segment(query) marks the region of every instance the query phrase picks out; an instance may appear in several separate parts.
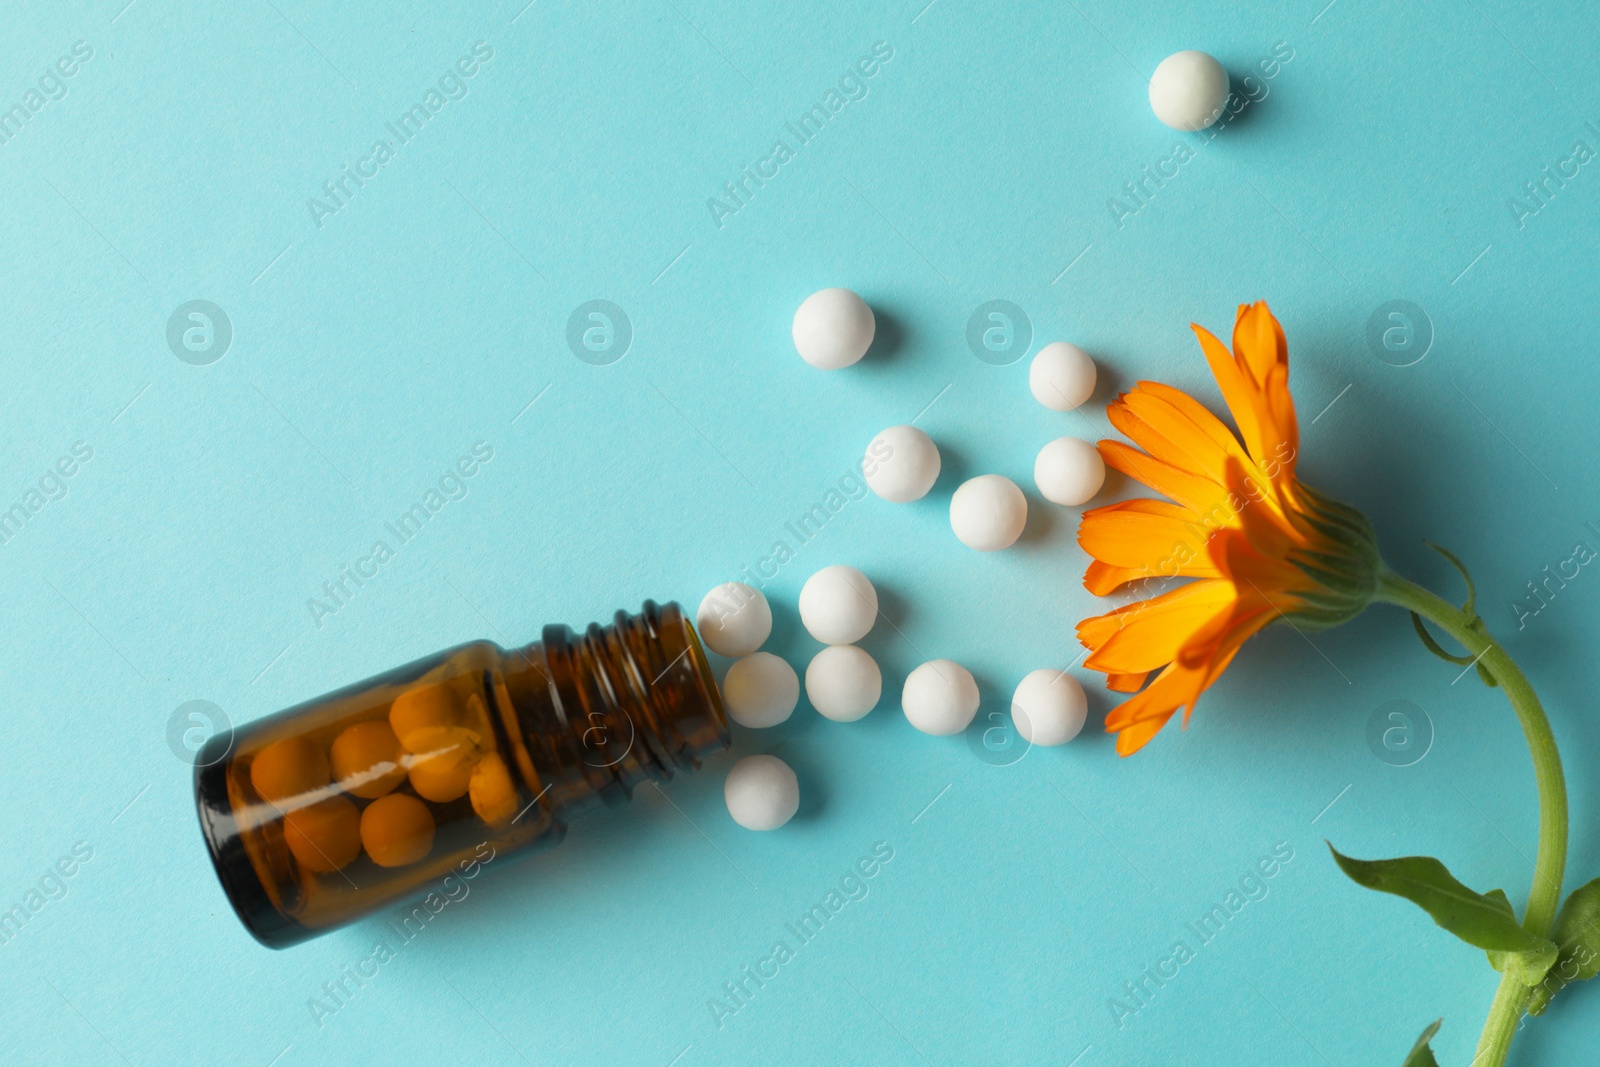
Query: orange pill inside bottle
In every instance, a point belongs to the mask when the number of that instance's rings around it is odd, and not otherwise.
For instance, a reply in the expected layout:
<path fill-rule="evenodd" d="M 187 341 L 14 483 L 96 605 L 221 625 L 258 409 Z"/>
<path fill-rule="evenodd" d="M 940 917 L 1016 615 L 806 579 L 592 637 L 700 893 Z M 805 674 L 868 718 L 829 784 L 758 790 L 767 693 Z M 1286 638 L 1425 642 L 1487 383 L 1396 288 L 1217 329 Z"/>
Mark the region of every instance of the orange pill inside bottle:
<path fill-rule="evenodd" d="M 203 836 L 225 893 L 248 932 L 269 947 L 285 947 L 432 891 L 457 871 L 499 866 L 560 842 L 570 818 L 600 807 L 624 805 L 640 783 L 696 769 L 705 757 L 728 747 L 728 727 L 718 692 L 694 628 L 678 605 L 647 601 L 638 614 L 617 611 L 609 625 L 592 624 L 581 634 L 561 625 L 544 627 L 539 641 L 510 651 L 483 640 L 451 649 L 211 738 L 196 760 L 196 800 Z"/>

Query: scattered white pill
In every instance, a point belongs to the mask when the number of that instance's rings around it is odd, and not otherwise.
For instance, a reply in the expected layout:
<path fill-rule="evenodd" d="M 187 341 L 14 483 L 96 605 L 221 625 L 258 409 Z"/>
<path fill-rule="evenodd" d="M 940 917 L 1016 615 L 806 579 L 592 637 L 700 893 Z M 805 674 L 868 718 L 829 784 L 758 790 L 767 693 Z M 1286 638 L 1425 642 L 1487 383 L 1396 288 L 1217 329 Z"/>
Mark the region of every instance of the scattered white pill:
<path fill-rule="evenodd" d="M 865 716 L 877 705 L 881 696 L 882 680 L 880 669 L 873 658 L 865 651 L 853 645 L 834 645 L 823 649 L 810 661 L 805 674 L 805 688 L 808 699 L 820 714 L 829 719 L 840 722 L 853 722 Z"/>
<path fill-rule="evenodd" d="M 739 725 L 751 728 L 765 728 L 787 721 L 799 701 L 799 679 L 793 668 L 778 656 L 765 652 L 757 652 L 739 659 L 730 666 L 723 680 L 722 691 L 724 703 L 729 716 Z"/>
<path fill-rule="evenodd" d="M 1045 445 L 1038 454 L 1034 467 L 1034 480 L 1041 495 L 1051 502 L 1066 506 L 1082 505 L 1096 495 L 1103 486 L 1105 475 L 1104 461 L 1096 448 L 1087 441 L 1070 436 L 1056 439 Z"/>
<path fill-rule="evenodd" d="M 1070 741 L 1078 735 L 1086 721 L 1087 703 L 1084 691 L 1076 679 L 1065 672 L 1042 669 L 1028 673 L 1015 690 L 1012 703 L 1012 718 L 1019 735 L 1030 744 L 1042 746 L 1057 746 Z"/>
<path fill-rule="evenodd" d="M 970 479 L 957 488 L 951 499 L 950 520 L 953 531 L 964 544 L 979 551 L 993 551 L 1007 548 L 1019 538 L 1026 524 L 1027 507 L 1024 495 L 1012 481 L 1000 475 L 988 474 Z"/>
<path fill-rule="evenodd" d="M 1221 113 L 1229 94 L 1229 76 L 1220 63 L 1204 52 L 1190 50 L 1177 52 L 1163 60 L 1154 71 L 1149 84 L 1150 104 L 1157 118 L 1170 128 L 1188 132 L 1198 131 L 1211 125 Z"/>
<path fill-rule="evenodd" d="M 1078 346 L 1058 341 L 1046 345 L 1034 356 L 1029 369 L 1029 382 L 1030 390 L 1038 402 L 1052 410 L 1065 411 L 1077 408 L 1092 396 L 1096 383 L 1096 367 L 1091 357 Z"/>
<path fill-rule="evenodd" d="M 797 811 L 799 802 L 798 780 L 793 770 L 780 759 L 769 755 L 752 755 L 739 760 L 731 769 L 725 781 L 725 802 L 731 817 L 740 825 L 750 830 L 765 831 L 776 829 L 787 823 Z"/>
<path fill-rule="evenodd" d="M 854 292 L 841 288 L 828 288 L 820 291 L 807 298 L 796 312 L 791 333 L 797 351 L 808 364 L 821 369 L 839 369 L 858 362 L 871 345 L 875 332 L 875 317 L 869 306 Z"/>
<path fill-rule="evenodd" d="M 770 606 L 760 591 L 744 583 L 728 582 L 716 587 L 705 596 L 697 610 L 696 625 L 701 639 L 713 652 L 730 657 L 740 657 L 755 652 L 770 636 L 772 621 Z"/>
<path fill-rule="evenodd" d="M 937 479 L 941 468 L 941 459 L 937 446 L 927 434 L 913 426 L 903 425 L 888 428 L 877 435 L 869 445 L 862 461 L 863 477 L 874 493 L 884 500 L 899 503 L 914 501 L 926 495 Z"/>
<path fill-rule="evenodd" d="M 876 592 L 870 581 L 858 569 L 845 565 L 831 565 L 813 574 L 802 587 L 798 602 L 799 611 L 803 625 L 816 640 L 829 645 L 853 644 L 869 632 L 877 617 L 878 601 Z"/>
<path fill-rule="evenodd" d="M 974 677 L 965 668 L 949 660 L 933 660 L 920 665 L 907 676 L 902 693 L 902 708 L 906 717 L 916 729 L 931 735 L 950 735 L 962 732 L 971 722 L 979 708 L 980 696 Z"/>

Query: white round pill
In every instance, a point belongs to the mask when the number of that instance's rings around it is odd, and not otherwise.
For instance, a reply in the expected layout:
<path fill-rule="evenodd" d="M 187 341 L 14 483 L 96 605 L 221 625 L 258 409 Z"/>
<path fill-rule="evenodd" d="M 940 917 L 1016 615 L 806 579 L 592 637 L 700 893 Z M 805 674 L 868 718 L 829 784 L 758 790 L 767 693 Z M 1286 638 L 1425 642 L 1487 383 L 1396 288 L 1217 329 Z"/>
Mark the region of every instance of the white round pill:
<path fill-rule="evenodd" d="M 857 569 L 844 565 L 831 565 L 813 574 L 802 587 L 798 602 L 799 611 L 803 625 L 816 640 L 828 645 L 841 645 L 855 643 L 869 632 L 877 617 L 878 601 L 876 592 L 870 581 Z"/>
<path fill-rule="evenodd" d="M 760 591 L 744 583 L 728 582 L 717 586 L 704 597 L 697 611 L 696 624 L 701 639 L 713 652 L 730 657 L 745 656 L 759 649 L 770 635 L 772 624 L 770 605 Z"/>
<path fill-rule="evenodd" d="M 1047 408 L 1058 411 L 1065 411 L 1077 408 L 1092 396 L 1096 383 L 1096 367 L 1091 357 L 1078 346 L 1058 341 L 1046 345 L 1034 356 L 1029 369 L 1029 387 L 1036 400 Z"/>
<path fill-rule="evenodd" d="M 762 831 L 777 829 L 787 823 L 797 811 L 799 803 L 798 780 L 793 770 L 780 759 L 769 755 L 752 755 L 739 760 L 728 773 L 724 789 L 726 806 L 734 821 L 748 829 Z"/>
<path fill-rule="evenodd" d="M 778 656 L 765 652 L 757 652 L 739 659 L 730 666 L 723 680 L 722 691 L 724 704 L 730 718 L 740 725 L 750 728 L 765 728 L 787 721 L 799 700 L 799 679 L 793 668 Z"/>
<path fill-rule="evenodd" d="M 828 288 L 820 291 L 807 298 L 796 312 L 793 322 L 792 335 L 797 352 L 808 364 L 821 369 L 839 369 L 858 362 L 871 345 L 875 331 L 875 317 L 869 306 L 854 292 L 841 288 Z"/>
<path fill-rule="evenodd" d="M 869 445 L 862 461 L 863 477 L 874 493 L 884 500 L 899 503 L 914 501 L 926 495 L 937 479 L 941 468 L 941 459 L 937 446 L 926 433 L 910 425 L 889 427 L 877 435 Z"/>
<path fill-rule="evenodd" d="M 964 544 L 979 551 L 993 551 L 1007 548 L 1017 540 L 1025 527 L 1027 512 L 1026 499 L 1020 489 L 1010 480 L 1000 475 L 988 474 L 970 479 L 957 488 L 951 499 L 950 520 L 953 531 Z"/>
<path fill-rule="evenodd" d="M 902 693 L 902 708 L 906 717 L 916 729 L 931 735 L 950 735 L 960 733 L 970 724 L 979 707 L 980 695 L 974 678 L 965 668 L 951 661 L 942 659 L 927 662 L 914 669 L 906 678 Z"/>
<path fill-rule="evenodd" d="M 1042 746 L 1057 746 L 1070 741 L 1078 735 L 1086 720 L 1087 700 L 1083 689 L 1075 678 L 1064 672 L 1046 669 L 1029 672 L 1015 690 L 1012 703 L 1012 718 L 1019 735 L 1030 744 Z"/>
<path fill-rule="evenodd" d="M 1099 492 L 1106 478 L 1104 461 L 1097 449 L 1087 441 L 1069 436 L 1055 439 L 1044 446 L 1038 454 L 1034 467 L 1034 480 L 1041 495 L 1051 502 L 1066 506 L 1076 506 L 1085 503 Z"/>
<path fill-rule="evenodd" d="M 881 696 L 882 680 L 880 669 L 873 658 L 865 651 L 853 645 L 835 645 L 823 649 L 810 661 L 805 674 L 805 689 L 808 699 L 820 714 L 829 719 L 840 722 L 853 722 L 865 716 L 877 705 Z"/>
<path fill-rule="evenodd" d="M 1211 125 L 1220 115 L 1229 95 L 1229 76 L 1218 60 L 1203 52 L 1189 50 L 1178 52 L 1164 59 L 1156 68 L 1149 82 L 1149 100 L 1156 117 L 1171 129 L 1189 132 L 1198 131 Z"/>

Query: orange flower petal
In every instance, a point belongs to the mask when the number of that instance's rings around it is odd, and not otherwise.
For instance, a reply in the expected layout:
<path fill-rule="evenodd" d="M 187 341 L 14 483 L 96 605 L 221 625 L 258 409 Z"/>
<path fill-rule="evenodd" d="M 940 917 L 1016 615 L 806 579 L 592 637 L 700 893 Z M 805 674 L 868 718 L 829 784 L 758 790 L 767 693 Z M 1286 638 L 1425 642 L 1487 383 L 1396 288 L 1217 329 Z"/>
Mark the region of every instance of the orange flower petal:
<path fill-rule="evenodd" d="M 1116 750 L 1119 757 L 1126 757 L 1136 752 L 1157 734 L 1171 716 L 1170 711 L 1166 716 L 1143 721 L 1117 732 Z"/>
<path fill-rule="evenodd" d="M 1182 436 L 1182 429 L 1162 411 L 1151 412 L 1148 404 L 1142 413 L 1134 406 L 1141 402 L 1135 390 L 1118 396 L 1107 408 L 1108 419 L 1115 428 L 1151 455 L 1188 473 L 1206 477 L 1219 466 L 1214 455 L 1215 447 L 1210 441 L 1196 453 L 1168 434 L 1167 430 L 1175 430 Z M 1145 416 L 1155 414 L 1155 421 Z"/>
<path fill-rule="evenodd" d="M 1262 436 L 1257 407 L 1257 386 L 1244 375 L 1234 357 L 1213 334 L 1196 324 L 1190 324 L 1199 340 L 1206 359 L 1246 447 L 1253 456 L 1266 455 L 1261 446 Z"/>
<path fill-rule="evenodd" d="M 1270 371 L 1264 386 L 1266 404 L 1274 426 L 1276 440 L 1275 451 L 1265 461 L 1273 474 L 1273 480 L 1281 485 L 1292 484 L 1298 455 L 1299 443 L 1297 419 L 1288 383 L 1289 371 L 1286 363 Z"/>
<path fill-rule="evenodd" d="M 1203 514 L 1226 502 L 1227 492 L 1217 480 L 1188 472 L 1118 441 L 1104 440 L 1097 443 L 1097 447 L 1107 465 L 1142 483 L 1198 513 Z"/>
<path fill-rule="evenodd" d="M 1188 698 L 1200 677 L 1200 672 L 1173 664 L 1164 669 L 1149 686 L 1117 707 L 1108 715 L 1105 726 L 1106 732 L 1119 732 L 1154 718 L 1164 723 Z"/>
<path fill-rule="evenodd" d="M 1231 619 L 1221 642 L 1211 653 L 1208 661 L 1202 669 L 1202 676 L 1184 710 L 1183 722 L 1186 727 L 1200 695 L 1220 677 L 1245 642 L 1279 616 L 1265 605 L 1252 608 L 1243 608 Z"/>
<path fill-rule="evenodd" d="M 1258 386 L 1264 385 L 1272 368 L 1287 365 L 1287 343 L 1281 325 L 1271 313 L 1265 301 L 1259 301 L 1255 304 L 1239 306 L 1233 337 L 1234 352 L 1241 367 L 1248 372 Z"/>
<path fill-rule="evenodd" d="M 1095 596 L 1106 596 L 1128 583 L 1148 579 L 1151 571 L 1148 567 L 1114 567 L 1097 560 L 1091 560 L 1086 570 L 1083 582 L 1086 589 Z"/>
<path fill-rule="evenodd" d="M 1136 673 L 1160 668 L 1173 661 L 1184 644 L 1218 618 L 1229 615 L 1238 595 L 1232 582 L 1212 579 L 1192 582 L 1156 597 L 1131 604 L 1079 625 L 1080 640 L 1095 650 L 1084 663 L 1087 668 L 1115 673 Z"/>
<path fill-rule="evenodd" d="M 1112 673 L 1107 675 L 1106 688 L 1113 691 L 1131 693 L 1139 691 L 1143 686 L 1148 678 L 1148 671 L 1138 673 Z"/>
<path fill-rule="evenodd" d="M 1195 423 L 1188 413 L 1152 391 L 1136 387 L 1113 403 L 1113 409 L 1119 403 L 1134 417 L 1160 436 L 1162 441 L 1167 443 L 1174 455 L 1165 455 L 1148 446 L 1140 438 L 1111 419 L 1114 425 L 1153 454 L 1194 473 L 1214 477 L 1230 456 L 1249 463 L 1247 454 L 1236 438 L 1223 427 L 1225 438 L 1219 441 L 1208 429 Z"/>
<path fill-rule="evenodd" d="M 1304 582 L 1297 568 L 1286 561 L 1291 549 L 1306 545 L 1309 528 L 1296 513 L 1293 523 L 1263 497 L 1262 501 L 1249 500 L 1239 511 L 1233 530 L 1242 535 L 1266 569 L 1265 577 L 1273 586 L 1302 587 Z M 1264 493 L 1261 486 L 1247 482 L 1246 477 L 1237 465 L 1230 465 L 1226 476 L 1234 494 Z M 1207 550 L 1212 562 L 1226 575 L 1225 558 L 1217 553 L 1228 545 L 1216 537 L 1208 541 Z M 1269 560 L 1276 564 L 1268 567 Z"/>
<path fill-rule="evenodd" d="M 1149 381 L 1141 381 L 1136 384 L 1138 388 L 1170 404 L 1193 423 L 1195 427 L 1208 435 L 1224 450 L 1242 450 L 1237 437 L 1219 418 L 1187 393 L 1164 383 Z"/>
<path fill-rule="evenodd" d="M 1271 619 L 1270 614 L 1259 612 L 1243 620 L 1228 619 L 1213 622 L 1204 632 L 1196 635 L 1196 646 L 1165 669 L 1149 687 L 1112 711 L 1106 722 L 1107 732 L 1119 732 L 1118 752 L 1123 755 L 1130 754 L 1150 739 L 1138 728 L 1154 723 L 1156 729 L 1165 724 L 1180 707 L 1185 707 L 1184 721 L 1185 725 L 1199 697 L 1225 669 L 1244 642 Z M 1125 746 L 1123 735 L 1128 733 L 1132 740 Z"/>
<path fill-rule="evenodd" d="M 1179 506 L 1162 501 L 1138 498 L 1097 508 L 1084 514 L 1078 534 L 1078 544 L 1095 560 L 1118 567 L 1142 569 L 1145 574 L 1165 578 L 1185 574 L 1184 564 L 1199 560 L 1207 570 L 1212 569 L 1205 555 L 1205 544 L 1209 534 L 1199 523 L 1191 521 L 1193 513 Z"/>

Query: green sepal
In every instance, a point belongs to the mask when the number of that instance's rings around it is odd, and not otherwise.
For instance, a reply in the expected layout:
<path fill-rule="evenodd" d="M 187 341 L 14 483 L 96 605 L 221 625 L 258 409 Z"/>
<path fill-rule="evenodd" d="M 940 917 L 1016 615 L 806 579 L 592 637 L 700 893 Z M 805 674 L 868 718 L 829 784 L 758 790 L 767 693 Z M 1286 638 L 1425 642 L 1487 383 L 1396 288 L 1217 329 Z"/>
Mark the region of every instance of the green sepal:
<path fill-rule="evenodd" d="M 1474 662 L 1473 657 L 1465 655 L 1457 655 L 1449 653 L 1439 645 L 1435 639 L 1429 634 L 1421 617 L 1415 612 L 1410 612 L 1411 618 L 1416 632 L 1428 651 L 1442 659 L 1455 664 L 1464 666 Z"/>
<path fill-rule="evenodd" d="M 1479 658 L 1449 653 L 1441 647 L 1426 629 L 1424 622 L 1416 612 L 1410 612 L 1414 629 L 1428 651 L 1449 662 L 1459 665 L 1472 665 L 1485 685 L 1491 688 L 1497 687 L 1498 683 L 1494 676 Z M 1474 620 L 1475 627 L 1481 625 L 1481 620 Z"/>
<path fill-rule="evenodd" d="M 1442 1024 L 1442 1018 L 1433 1022 L 1423 1031 L 1405 1060 L 1401 1067 L 1438 1067 L 1437 1061 L 1430 1047 L 1430 1043 Z"/>
<path fill-rule="evenodd" d="M 1497 890 L 1488 895 L 1477 893 L 1455 879 L 1441 862 L 1431 857 L 1416 856 L 1374 861 L 1358 860 L 1343 856 L 1329 844 L 1329 849 L 1342 871 L 1360 886 L 1406 898 L 1425 910 L 1436 924 L 1467 943 L 1494 954 L 1490 962 L 1501 972 L 1515 974 L 1524 985 L 1537 985 L 1553 965 L 1559 952 L 1555 943 L 1526 931 L 1518 922 L 1504 894 Z"/>
<path fill-rule="evenodd" d="M 1339 625 L 1357 615 L 1369 605 L 1375 595 L 1382 566 L 1372 525 L 1360 511 L 1301 484 L 1306 509 L 1302 518 L 1326 541 L 1316 549 L 1294 549 L 1287 558 L 1315 584 L 1315 588 L 1297 594 L 1302 604 L 1284 616 L 1299 630 L 1313 632 Z"/>
<path fill-rule="evenodd" d="M 1559 948 L 1557 960 L 1543 980 L 1534 991 L 1528 1010 L 1531 1015 L 1541 1015 L 1555 994 L 1570 982 L 1590 980 L 1600 973 L 1600 878 L 1575 889 L 1563 904 L 1555 920 L 1552 935 Z"/>
<path fill-rule="evenodd" d="M 1472 665 L 1485 685 L 1491 688 L 1499 687 L 1491 671 L 1481 662 L 1481 657 L 1452 654 L 1446 651 L 1430 634 L 1420 616 L 1415 612 L 1410 612 L 1415 631 L 1429 652 L 1449 662 L 1463 666 Z M 1475 611 L 1476 591 L 1472 577 L 1463 562 L 1446 548 L 1424 540 L 1425 545 L 1441 555 L 1453 565 L 1461 575 L 1467 587 L 1468 595 L 1461 609 L 1470 628 L 1487 638 L 1487 632 L 1481 619 Z"/>
<path fill-rule="evenodd" d="M 1446 558 L 1458 571 L 1462 576 L 1467 586 L 1468 596 L 1461 609 L 1469 620 L 1476 620 L 1475 603 L 1476 596 L 1475 585 L 1466 567 L 1459 558 L 1449 551 L 1438 545 L 1424 540 L 1424 544 Z"/>

